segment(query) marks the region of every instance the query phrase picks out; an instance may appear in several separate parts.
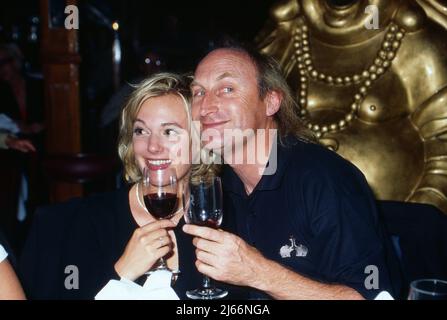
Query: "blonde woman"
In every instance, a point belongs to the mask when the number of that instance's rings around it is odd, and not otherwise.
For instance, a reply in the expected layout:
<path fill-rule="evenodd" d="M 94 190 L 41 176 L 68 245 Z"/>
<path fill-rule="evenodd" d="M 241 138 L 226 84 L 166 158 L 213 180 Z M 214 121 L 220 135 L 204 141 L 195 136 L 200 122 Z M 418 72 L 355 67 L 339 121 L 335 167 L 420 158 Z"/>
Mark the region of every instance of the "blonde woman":
<path fill-rule="evenodd" d="M 139 190 L 142 170 L 145 166 L 157 165 L 161 161 L 176 170 L 179 188 L 177 196 L 181 199 L 191 171 L 189 156 L 185 159 L 176 158 L 179 150 L 189 150 L 191 142 L 190 90 L 184 79 L 174 74 L 162 73 L 148 78 L 136 87 L 122 113 L 119 142 L 119 154 L 124 166 L 126 180 L 130 183 L 127 188 L 111 193 L 99 195 L 50 208 L 38 213 L 21 263 L 24 273 L 24 285 L 31 298 L 46 299 L 92 299 L 109 280 L 123 278 L 133 281 L 143 280 L 146 272 L 154 266 L 161 257 L 165 257 L 167 265 L 171 270 L 180 270 L 181 274 L 173 287 L 179 297 L 184 299 L 186 290 L 197 287 L 202 279 L 194 264 L 195 254 L 191 237 L 182 232 L 183 220 L 183 207 L 180 200 L 176 213 L 171 219 L 158 221 L 146 210 Z"/>

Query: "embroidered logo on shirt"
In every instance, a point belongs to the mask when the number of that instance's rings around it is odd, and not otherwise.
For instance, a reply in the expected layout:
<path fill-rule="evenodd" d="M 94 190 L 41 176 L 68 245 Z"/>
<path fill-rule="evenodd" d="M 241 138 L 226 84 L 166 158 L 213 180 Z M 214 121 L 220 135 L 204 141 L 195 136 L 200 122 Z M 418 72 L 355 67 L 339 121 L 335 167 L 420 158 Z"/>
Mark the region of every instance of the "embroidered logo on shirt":
<path fill-rule="evenodd" d="M 308 248 L 302 244 L 296 245 L 296 240 L 292 235 L 289 240 L 291 243 L 291 245 L 285 245 L 280 248 L 280 256 L 283 258 L 289 258 L 292 256 L 292 252 L 295 252 L 295 256 L 298 257 L 306 257 L 308 253 Z"/>

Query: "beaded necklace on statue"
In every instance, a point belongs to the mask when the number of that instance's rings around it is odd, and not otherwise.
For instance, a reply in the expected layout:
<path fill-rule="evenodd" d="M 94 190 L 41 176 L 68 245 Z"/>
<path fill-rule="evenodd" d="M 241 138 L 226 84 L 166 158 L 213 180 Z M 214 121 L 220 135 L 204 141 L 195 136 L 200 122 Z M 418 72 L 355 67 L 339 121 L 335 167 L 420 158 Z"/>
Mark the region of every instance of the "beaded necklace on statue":
<path fill-rule="evenodd" d="M 397 53 L 405 34 L 405 29 L 401 28 L 395 23 L 391 22 L 376 57 L 369 67 L 357 74 L 350 76 L 340 76 L 328 75 L 316 70 L 313 64 L 312 56 L 309 43 L 309 34 L 307 26 L 303 20 L 294 31 L 294 35 L 293 42 L 295 50 L 294 56 L 297 62 L 298 69 L 300 74 L 300 86 L 298 103 L 299 107 L 300 116 L 309 129 L 313 130 L 318 139 L 328 132 L 337 132 L 349 126 L 353 119 L 357 118 L 359 109 L 373 83 L 379 79 L 390 67 L 397 54 Z M 336 121 L 327 125 L 321 125 L 308 119 L 308 89 L 309 79 L 327 84 L 333 86 L 351 86 L 358 85 L 359 89 L 354 95 L 350 110 Z"/>

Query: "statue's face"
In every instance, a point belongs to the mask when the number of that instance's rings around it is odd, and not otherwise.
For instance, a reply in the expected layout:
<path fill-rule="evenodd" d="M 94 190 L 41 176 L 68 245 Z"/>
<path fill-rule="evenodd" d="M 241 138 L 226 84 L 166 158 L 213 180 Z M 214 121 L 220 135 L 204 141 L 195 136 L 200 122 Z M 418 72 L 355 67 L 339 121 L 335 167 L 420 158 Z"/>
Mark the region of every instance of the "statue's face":
<path fill-rule="evenodd" d="M 339 43 L 341 42 L 346 44 L 365 39 L 369 30 L 365 26 L 371 23 L 371 15 L 367 13 L 373 8 L 378 14 L 379 29 L 383 26 L 387 25 L 398 4 L 398 0 L 301 0 L 303 13 L 306 17 L 310 27 L 314 30 L 315 34 L 321 38 L 330 42 Z M 365 9 L 369 6 L 373 6 L 368 9 Z"/>

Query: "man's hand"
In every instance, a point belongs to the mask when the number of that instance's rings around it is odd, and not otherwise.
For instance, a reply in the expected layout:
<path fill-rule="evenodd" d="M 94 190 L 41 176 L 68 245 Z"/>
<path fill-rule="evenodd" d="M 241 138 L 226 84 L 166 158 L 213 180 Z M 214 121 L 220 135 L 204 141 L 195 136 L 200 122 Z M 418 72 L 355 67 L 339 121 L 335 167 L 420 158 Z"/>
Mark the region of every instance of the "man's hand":
<path fill-rule="evenodd" d="M 184 232 L 189 234 L 195 237 L 193 243 L 196 248 L 196 255 L 197 259 L 196 264 L 198 271 L 216 280 L 236 285 L 256 287 L 259 280 L 258 274 L 262 264 L 266 259 L 254 248 L 250 246 L 240 238 L 230 233 L 205 227 L 201 227 L 193 225 L 185 225 L 183 228 Z"/>
<path fill-rule="evenodd" d="M 5 141 L 6 146 L 11 149 L 12 149 L 25 153 L 32 152 L 36 152 L 36 150 L 32 143 L 28 140 L 23 139 L 19 139 L 12 136 L 8 136 Z"/>

